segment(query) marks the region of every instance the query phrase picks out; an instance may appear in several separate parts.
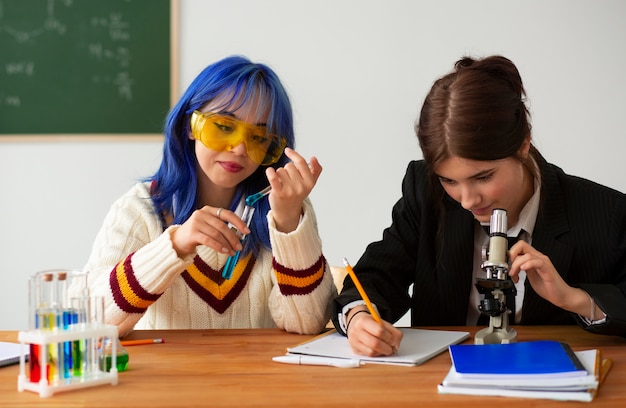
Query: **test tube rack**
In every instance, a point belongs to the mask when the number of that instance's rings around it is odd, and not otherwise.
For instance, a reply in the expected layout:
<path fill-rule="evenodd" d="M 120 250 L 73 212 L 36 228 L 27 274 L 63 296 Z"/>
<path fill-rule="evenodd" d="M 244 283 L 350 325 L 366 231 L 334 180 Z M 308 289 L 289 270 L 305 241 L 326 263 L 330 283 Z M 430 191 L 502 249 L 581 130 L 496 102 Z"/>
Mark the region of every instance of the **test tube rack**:
<path fill-rule="evenodd" d="M 118 338 L 118 326 L 102 324 L 81 324 L 73 326 L 66 330 L 36 330 L 22 331 L 18 332 L 18 340 L 21 344 L 20 371 L 18 378 L 18 391 L 30 391 L 38 393 L 40 397 L 49 397 L 59 392 L 105 384 L 118 385 L 118 374 L 116 366 L 116 342 L 112 342 L 112 364 L 109 372 L 102 371 L 98 364 L 96 345 L 105 338 Z M 46 375 L 41 375 L 41 379 L 36 382 L 31 381 L 26 372 L 26 351 L 29 345 L 40 345 L 39 367 L 47 367 L 49 363 L 49 346 L 75 341 L 84 342 L 90 345 L 94 358 L 87 358 L 85 369 L 80 376 L 71 376 L 67 378 L 60 378 L 50 381 Z"/>

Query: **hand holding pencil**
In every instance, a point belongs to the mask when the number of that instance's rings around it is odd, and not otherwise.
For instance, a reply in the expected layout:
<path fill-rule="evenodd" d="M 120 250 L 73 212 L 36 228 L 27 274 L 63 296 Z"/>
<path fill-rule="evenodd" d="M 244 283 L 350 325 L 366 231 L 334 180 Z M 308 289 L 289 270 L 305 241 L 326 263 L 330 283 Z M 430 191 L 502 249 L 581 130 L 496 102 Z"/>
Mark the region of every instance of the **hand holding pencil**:
<path fill-rule="evenodd" d="M 357 277 L 347 259 L 343 258 L 342 260 L 347 271 L 355 285 L 361 297 L 365 303 L 369 312 L 372 316 L 378 323 L 382 323 L 382 321 L 376 310 L 373 306 L 368 296 Z"/>
<path fill-rule="evenodd" d="M 403 335 L 401 331 L 388 322 L 382 320 L 376 309 L 372 303 L 347 259 L 343 258 L 343 263 L 355 286 L 365 304 L 366 309 L 361 306 L 356 306 L 348 312 L 346 321 L 347 321 L 348 340 L 353 351 L 357 354 L 369 356 L 374 356 L 389 355 L 397 353 Z"/>

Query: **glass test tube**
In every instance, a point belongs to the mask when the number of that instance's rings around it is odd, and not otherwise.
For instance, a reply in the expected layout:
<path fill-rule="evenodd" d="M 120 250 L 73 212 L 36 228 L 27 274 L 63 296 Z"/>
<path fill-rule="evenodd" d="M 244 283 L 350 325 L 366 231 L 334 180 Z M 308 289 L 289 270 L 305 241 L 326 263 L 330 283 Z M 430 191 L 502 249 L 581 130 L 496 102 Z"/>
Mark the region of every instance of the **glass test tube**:
<path fill-rule="evenodd" d="M 34 330 L 40 328 L 39 315 L 39 311 L 41 307 L 41 280 L 39 275 L 34 275 L 29 278 L 29 329 Z M 31 382 L 39 382 L 41 377 L 40 357 L 41 351 L 41 346 L 37 344 L 29 344 L 29 378 Z"/>
<path fill-rule="evenodd" d="M 88 307 L 88 324 L 95 326 L 100 326 L 104 324 L 104 298 L 100 296 L 94 296 L 89 298 Z M 94 339 L 88 339 L 87 350 L 87 356 L 86 356 L 88 363 L 90 372 L 96 372 L 100 370 L 99 363 L 100 350 L 104 342 L 105 338 L 96 338 Z"/>
<path fill-rule="evenodd" d="M 40 300 L 36 318 L 40 329 L 46 331 L 52 331 L 58 327 L 59 323 L 59 317 L 55 299 L 57 292 L 56 288 L 57 282 L 53 273 L 48 270 L 40 275 L 41 285 Z M 58 344 L 49 344 L 42 347 L 40 358 L 41 372 L 40 381 L 45 378 L 49 383 L 58 380 L 59 364 L 59 355 Z"/>
<path fill-rule="evenodd" d="M 242 251 L 238 251 L 233 255 L 228 257 L 222 271 L 222 277 L 225 279 L 231 279 L 233 271 L 239 259 L 240 253 Z M 249 228 L 255 209 L 253 206 L 246 205 L 244 208 L 243 213 L 241 219 Z M 244 246 L 246 235 L 239 231 L 233 226 L 230 224 L 228 225 L 236 232 L 240 239 L 240 243 Z"/>
<path fill-rule="evenodd" d="M 63 329 L 68 330 L 80 330 L 80 324 L 86 323 L 85 312 L 86 306 L 77 301 L 69 296 L 68 286 L 73 287 L 74 291 L 87 298 L 86 275 L 83 271 L 70 271 L 68 277 L 63 284 Z M 85 341 L 81 339 L 65 342 L 64 355 L 64 373 L 67 377 L 82 377 L 85 367 Z"/>
<path fill-rule="evenodd" d="M 72 323 L 72 313 L 66 299 L 67 289 L 68 273 L 64 271 L 59 271 L 57 274 L 58 285 L 57 283 L 57 301 L 60 319 L 60 324 L 59 328 L 67 331 Z M 60 344 L 59 343 L 60 369 L 59 377 L 65 379 L 71 378 L 73 375 L 73 364 L 72 341 L 66 341 Z"/>

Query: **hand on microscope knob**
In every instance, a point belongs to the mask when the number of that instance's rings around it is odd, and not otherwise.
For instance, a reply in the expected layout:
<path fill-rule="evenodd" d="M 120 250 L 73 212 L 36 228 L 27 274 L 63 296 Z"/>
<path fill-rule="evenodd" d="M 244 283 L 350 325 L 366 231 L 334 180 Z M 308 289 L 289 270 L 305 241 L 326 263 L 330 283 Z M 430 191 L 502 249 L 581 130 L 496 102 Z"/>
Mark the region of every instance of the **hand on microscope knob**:
<path fill-rule="evenodd" d="M 543 298 L 560 307 L 566 303 L 568 295 L 570 295 L 573 288 L 566 283 L 557 271 L 549 258 L 526 242 L 519 241 L 511 247 L 509 253 L 511 264 L 509 275 L 516 284 L 519 280 L 519 275 L 521 271 L 525 271 L 528 281 L 536 292 Z"/>

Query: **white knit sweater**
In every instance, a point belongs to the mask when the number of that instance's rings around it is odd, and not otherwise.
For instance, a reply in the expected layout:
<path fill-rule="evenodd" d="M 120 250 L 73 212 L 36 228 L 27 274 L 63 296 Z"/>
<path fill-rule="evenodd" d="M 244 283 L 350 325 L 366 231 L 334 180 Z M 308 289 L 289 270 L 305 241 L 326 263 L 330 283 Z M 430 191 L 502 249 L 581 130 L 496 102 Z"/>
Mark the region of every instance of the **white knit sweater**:
<path fill-rule="evenodd" d="M 178 225 L 171 226 L 164 231 L 149 194 L 150 183 L 139 183 L 113 204 L 95 240 L 90 257 L 85 267 L 88 272 L 90 296 L 104 296 L 106 322 L 119 326 L 121 336 L 134 329 L 202 329 L 225 328 L 259 328 L 278 327 L 291 332 L 311 334 L 320 332 L 329 320 L 331 299 L 336 293 L 329 267 L 324 259 L 314 211 L 309 201 L 305 200 L 303 217 L 297 229 L 287 235 L 276 230 L 271 211 L 267 214 L 272 251 L 262 250 L 256 260 L 240 259 L 230 280 L 224 280 L 220 274 L 228 256 L 205 246 L 198 246 L 197 254 L 180 259 L 173 248 L 170 234 Z"/>

